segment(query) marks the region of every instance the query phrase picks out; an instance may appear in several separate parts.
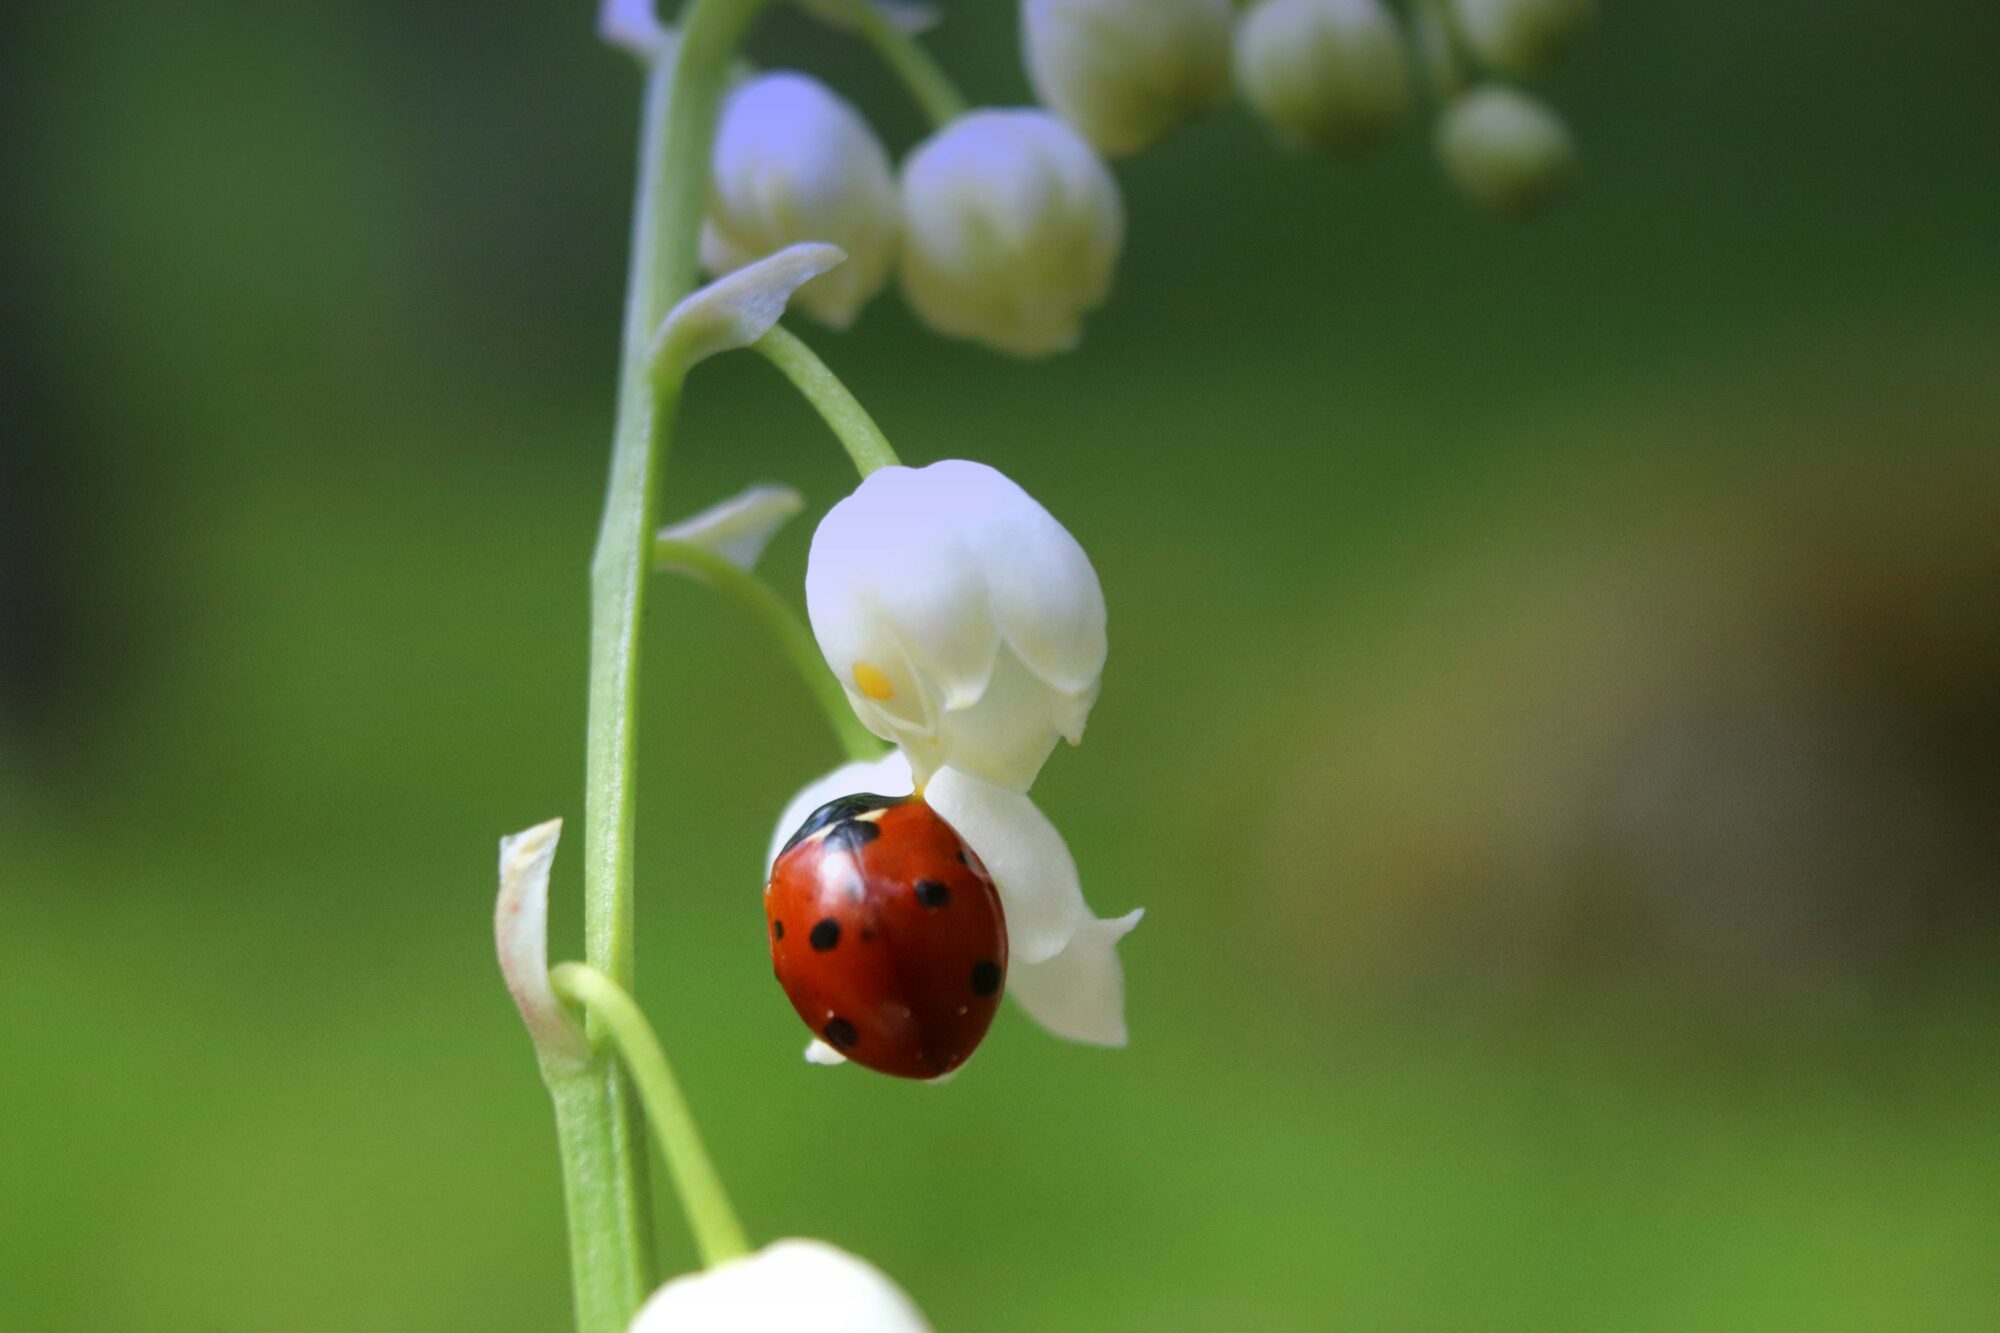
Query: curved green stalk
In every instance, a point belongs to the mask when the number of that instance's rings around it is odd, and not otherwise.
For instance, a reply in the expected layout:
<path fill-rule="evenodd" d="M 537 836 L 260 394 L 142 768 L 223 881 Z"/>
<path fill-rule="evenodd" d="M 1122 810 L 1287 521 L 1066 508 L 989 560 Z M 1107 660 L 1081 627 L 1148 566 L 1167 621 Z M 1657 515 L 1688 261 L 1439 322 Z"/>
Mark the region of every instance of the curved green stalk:
<path fill-rule="evenodd" d="M 870 44 L 902 83 L 935 127 L 942 128 L 967 112 L 967 101 L 943 68 L 912 34 L 893 23 L 872 0 L 842 0 L 843 14 L 857 33 Z"/>
<path fill-rule="evenodd" d="M 874 420 L 811 348 L 783 327 L 776 324 L 751 346 L 778 368 L 807 399 L 843 445 L 863 478 L 882 467 L 899 465 L 899 459 Z"/>
<path fill-rule="evenodd" d="M 604 973 L 585 964 L 565 963 L 551 969 L 550 982 L 558 998 L 582 1008 L 591 1022 L 609 1035 L 637 1089 L 675 1186 L 703 1263 L 706 1268 L 748 1253 L 751 1248 L 707 1152 L 660 1043 L 635 1000 Z"/>
<path fill-rule="evenodd" d="M 885 751 L 885 745 L 863 726 L 853 711 L 839 683 L 827 667 L 809 628 L 792 608 L 764 580 L 725 557 L 693 543 L 662 537 L 655 541 L 653 558 L 656 569 L 680 569 L 734 598 L 758 616 L 772 632 L 784 654 L 820 706 L 850 762 L 879 759 Z"/>
<path fill-rule="evenodd" d="M 694 285 L 700 222 L 708 193 L 711 148 L 720 102 L 737 45 L 766 0 L 693 0 L 677 46 L 664 53 L 647 76 L 616 421 L 607 498 L 591 573 L 591 627 L 585 797 L 585 950 L 592 965 L 624 988 L 633 975 L 634 766 L 638 695 L 639 639 L 654 523 L 655 483 L 679 397 L 678 377 L 655 382 L 648 354 L 664 314 Z M 562 1151 L 578 1333 L 622 1333 L 655 1278 L 647 1163 L 634 1091 L 614 1060 L 595 1058 L 588 1068 L 550 1081 Z"/>

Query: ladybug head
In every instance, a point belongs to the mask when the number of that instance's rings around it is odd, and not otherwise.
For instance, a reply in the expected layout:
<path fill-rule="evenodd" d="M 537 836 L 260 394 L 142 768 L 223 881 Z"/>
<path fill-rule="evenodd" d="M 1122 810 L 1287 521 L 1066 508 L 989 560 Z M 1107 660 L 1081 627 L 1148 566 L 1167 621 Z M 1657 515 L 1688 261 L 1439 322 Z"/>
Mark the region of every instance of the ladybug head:
<path fill-rule="evenodd" d="M 811 813 L 785 843 L 780 853 L 787 852 L 823 828 L 844 822 L 872 812 L 905 804 L 912 800 L 912 796 L 893 797 L 870 793 L 856 793 L 827 802 Z"/>

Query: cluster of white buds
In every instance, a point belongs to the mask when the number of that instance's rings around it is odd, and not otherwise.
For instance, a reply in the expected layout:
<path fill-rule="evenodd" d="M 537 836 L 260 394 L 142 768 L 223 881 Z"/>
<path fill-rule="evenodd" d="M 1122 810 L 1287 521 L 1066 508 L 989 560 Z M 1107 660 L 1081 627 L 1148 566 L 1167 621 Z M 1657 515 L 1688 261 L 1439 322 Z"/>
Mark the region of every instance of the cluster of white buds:
<path fill-rule="evenodd" d="M 1100 156 L 1134 153 L 1227 100 L 1232 84 L 1282 141 L 1349 157 L 1366 153 L 1393 137 L 1410 118 L 1414 99 L 1409 37 L 1380 0 L 1022 0 L 1023 51 L 1031 82 L 1048 109 L 982 109 L 955 118 L 909 152 L 898 174 L 880 140 L 855 108 L 809 75 L 781 71 L 750 78 L 727 99 L 715 142 L 711 193 L 700 251 L 705 268 L 720 277 L 799 243 L 840 246 L 848 262 L 808 284 L 797 297 L 807 314 L 836 329 L 848 326 L 895 272 L 913 313 L 934 331 L 1028 358 L 1075 346 L 1085 319 L 1109 294 L 1125 233 L 1118 186 Z M 1416 37 L 1443 103 L 1435 143 L 1450 180 L 1473 202 L 1507 216 L 1532 212 L 1556 196 L 1573 172 L 1576 151 L 1556 113 L 1520 91 L 1485 82 L 1465 91 L 1461 65 L 1472 61 L 1506 77 L 1540 73 L 1567 54 L 1594 16 L 1595 0 L 1418 0 Z"/>
<path fill-rule="evenodd" d="M 1595 0 L 1449 0 L 1416 0 L 1414 37 L 1441 103 L 1434 145 L 1448 178 L 1471 203 L 1506 217 L 1534 213 L 1560 193 L 1574 171 L 1575 149 L 1569 132 L 1555 112 L 1520 90 L 1490 80 L 1465 87 L 1468 62 L 1505 77 L 1543 73 L 1567 55 L 1594 18 Z M 1247 102 L 1289 143 L 1346 155 L 1364 154 L 1394 136 L 1413 111 L 1412 64 L 1403 30 L 1382 0 L 1254 0 L 1237 24 L 1236 74 Z"/>
<path fill-rule="evenodd" d="M 714 148 L 711 195 L 702 241 L 702 263 L 712 274 L 727 274 L 798 243 L 838 244 L 847 263 L 808 284 L 797 296 L 806 313 L 835 328 L 846 328 L 899 267 L 906 299 L 920 319 L 937 331 L 1026 357 L 1073 347 L 1086 314 L 1104 301 L 1123 242 L 1123 212 L 1116 184 L 1092 147 L 1064 122 L 1037 110 L 982 110 L 955 119 L 909 153 L 898 182 L 880 141 L 852 106 L 807 75 L 783 71 L 750 79 L 733 93 L 724 108 Z"/>

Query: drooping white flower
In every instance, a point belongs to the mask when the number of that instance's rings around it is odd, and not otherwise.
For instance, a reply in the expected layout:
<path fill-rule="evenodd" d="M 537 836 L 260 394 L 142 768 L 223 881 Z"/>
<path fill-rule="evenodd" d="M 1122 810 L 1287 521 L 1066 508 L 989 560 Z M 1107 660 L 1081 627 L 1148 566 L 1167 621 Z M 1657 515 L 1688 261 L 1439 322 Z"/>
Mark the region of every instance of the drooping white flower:
<path fill-rule="evenodd" d="M 945 768 L 927 786 L 924 798 L 957 831 L 991 874 L 1006 919 L 1009 959 L 1007 989 L 1029 1015 L 1057 1036 L 1084 1043 L 1120 1047 L 1127 1041 L 1123 972 L 1115 946 L 1139 923 L 1143 909 L 1115 918 L 1097 919 L 1085 901 L 1076 864 L 1059 832 L 1026 795 Z M 777 823 L 766 862 L 767 873 L 786 841 L 812 811 L 838 797 L 863 791 L 896 797 L 913 791 L 910 763 L 899 751 L 878 761 L 848 764 L 808 785 L 789 804 Z"/>
<path fill-rule="evenodd" d="M 725 274 L 792 245 L 805 242 L 828 242 L 846 251 L 847 263 L 804 284 L 795 300 L 814 317 L 835 328 L 845 328 L 885 283 L 894 257 L 900 224 L 900 205 L 888 155 L 869 126 L 851 105 L 813 78 L 793 71 L 756 76 L 732 91 L 724 105 L 713 151 L 713 177 L 708 211 L 701 238 L 701 262 L 711 274 Z"/>
<path fill-rule="evenodd" d="M 1455 7 L 1458 28 L 1471 48 L 1483 60 L 1497 69 L 1516 74 L 1530 74 L 1543 71 L 1563 61 L 1596 17 L 1596 0 L 1456 0 Z"/>
<path fill-rule="evenodd" d="M 864 1260 L 819 1240 L 788 1239 L 777 1241 L 754 1254 L 673 1279 L 657 1290 L 634 1318 L 627 1333 L 932 1333 L 929 1324 L 907 1295 L 892 1280 Z"/>
<path fill-rule="evenodd" d="M 1440 115 L 1435 131 L 1438 156 L 1451 180 L 1473 203 L 1504 217 L 1525 217 L 1547 206 L 1566 189 L 1576 169 L 1576 146 L 1567 125 L 1553 109 L 1523 92 L 1492 83 L 1475 88 L 1456 98 Z"/>
<path fill-rule="evenodd" d="M 905 296 L 919 317 L 935 330 L 1028 358 L 1068 349 L 1079 341 L 1083 318 L 1107 297 L 1124 237 L 1123 209 L 1115 180 L 1089 144 L 1064 122 L 1041 110 L 979 110 L 956 120 L 920 145 L 904 163 L 901 182 L 905 229 L 900 273 Z"/>
<path fill-rule="evenodd" d="M 1226 101 L 1230 84 L 1231 0 L 1023 0 L 1022 31 L 1025 61 L 1036 95 L 1106 154 L 1129 154 L 1152 144 L 1184 120 Z"/>
<path fill-rule="evenodd" d="M 813 537 L 806 578 L 808 612 L 823 655 L 867 728 L 908 751 L 921 782 L 945 764 L 999 786 L 1026 790 L 1060 737 L 1080 741 L 1106 659 L 1105 604 L 1095 570 L 1071 534 L 1018 485 L 984 464 L 951 459 L 922 468 L 882 467 L 827 513 Z"/>
<path fill-rule="evenodd" d="M 1236 79 L 1253 108 L 1283 136 L 1307 147 L 1345 154 L 1363 153 L 1395 134 L 1407 117 L 1411 101 L 1409 63 L 1397 25 L 1379 0 L 1259 0 L 1239 22 L 1236 38 Z"/>

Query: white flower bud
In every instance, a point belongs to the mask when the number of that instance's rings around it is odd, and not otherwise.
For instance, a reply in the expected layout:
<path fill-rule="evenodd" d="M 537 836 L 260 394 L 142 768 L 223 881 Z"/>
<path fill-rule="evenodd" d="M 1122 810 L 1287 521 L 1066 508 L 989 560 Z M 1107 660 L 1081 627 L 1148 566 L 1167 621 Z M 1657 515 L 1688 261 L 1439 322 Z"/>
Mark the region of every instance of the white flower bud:
<path fill-rule="evenodd" d="M 861 720 L 872 732 L 905 748 L 922 782 L 946 765 L 1002 786 L 1025 791 L 1060 737 L 1079 743 L 1106 659 L 1106 608 L 1096 572 L 1073 536 L 1019 486 L 986 465 L 951 459 L 920 469 L 882 467 L 827 513 L 813 537 L 806 578 L 807 610 L 822 652 Z"/>
<path fill-rule="evenodd" d="M 920 318 L 939 333 L 976 340 L 1019 356 L 1038 356 L 1075 346 L 1084 315 L 1102 303 L 1108 293 L 1123 239 L 1123 211 L 1115 181 L 1091 147 L 1065 123 L 1040 110 L 984 110 L 962 117 L 921 144 L 903 165 L 902 188 L 905 228 L 901 273 L 905 295 Z"/>
<path fill-rule="evenodd" d="M 1499 70 L 1517 74 L 1529 74 L 1546 70 L 1566 58 L 1595 19 L 1597 0 L 1455 0 L 1458 29 L 1478 58 Z"/>
<path fill-rule="evenodd" d="M 926 787 L 925 800 L 956 829 L 990 874 L 1001 901 L 1008 934 L 1008 991 L 1034 1019 L 1055 1035 L 1072 1041 L 1114 1047 L 1127 1043 L 1123 971 L 1115 946 L 1139 923 L 1143 909 L 1105 920 L 1095 917 L 1084 898 L 1077 867 L 1061 835 L 1027 796 L 946 768 Z M 780 817 L 767 855 L 766 872 L 802 820 L 826 802 L 861 790 L 895 797 L 912 791 L 910 762 L 896 751 L 876 762 L 847 764 L 804 788 Z M 807 1058 L 817 1063 L 832 1063 L 809 1047 Z"/>
<path fill-rule="evenodd" d="M 713 177 L 708 211 L 701 238 L 701 261 L 710 274 L 726 274 L 793 245 L 806 242 L 827 242 L 846 251 L 847 262 L 807 283 L 797 292 L 796 302 L 823 323 L 844 329 L 884 284 L 893 261 L 900 224 L 898 199 L 889 159 L 877 137 L 855 109 L 816 80 L 799 73 L 781 72 L 754 77 L 732 92 L 724 106 L 713 151 Z"/>
<path fill-rule="evenodd" d="M 1379 0 L 1261 0 L 1239 21 L 1236 37 L 1236 78 L 1251 106 L 1282 136 L 1305 146 L 1353 156 L 1368 151 L 1394 135 L 1408 116 L 1411 100 L 1409 62 L 1399 29 Z"/>
<path fill-rule="evenodd" d="M 629 1326 L 628 1333 L 866 1333 L 931 1333 L 930 1326 L 909 1298 L 891 1279 L 863 1260 L 818 1240 L 789 1239 L 777 1241 L 756 1253 L 668 1281 L 646 1302 Z"/>
<path fill-rule="evenodd" d="M 1549 107 L 1512 88 L 1487 84 L 1466 93 L 1451 103 L 1440 116 L 1436 129 L 1436 150 L 1449 176 L 1462 193 L 1478 205 L 1502 216 L 1520 217 L 1536 212 L 1564 191 L 1575 171 L 1576 153 L 1572 136 L 1561 118 Z"/>
<path fill-rule="evenodd" d="M 1231 0 L 1025 0 L 1022 13 L 1023 56 L 1037 97 L 1073 125 L 1101 151 L 1115 155 L 1135 152 L 1153 143 L 1184 120 L 1223 103 L 1230 87 Z"/>

